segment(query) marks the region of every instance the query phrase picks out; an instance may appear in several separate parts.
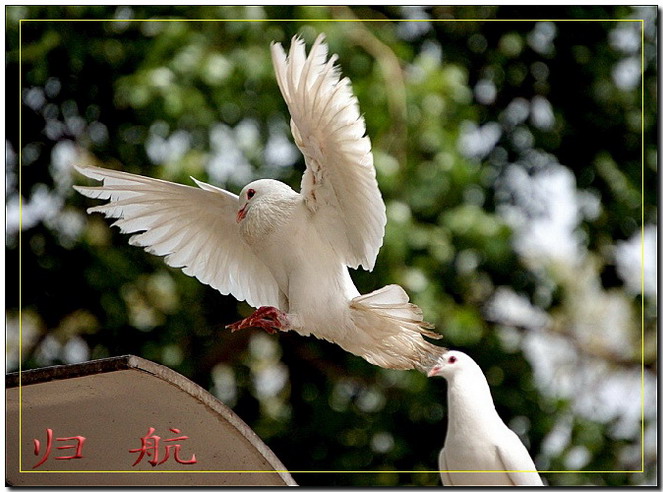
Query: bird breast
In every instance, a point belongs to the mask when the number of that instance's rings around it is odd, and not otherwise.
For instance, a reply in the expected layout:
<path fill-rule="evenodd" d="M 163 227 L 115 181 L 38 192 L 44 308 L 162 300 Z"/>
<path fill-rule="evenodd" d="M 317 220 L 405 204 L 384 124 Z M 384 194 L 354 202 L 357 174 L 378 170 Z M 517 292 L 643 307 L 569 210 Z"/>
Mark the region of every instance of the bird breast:
<path fill-rule="evenodd" d="M 269 269 L 281 290 L 288 298 L 288 313 L 296 316 L 298 323 L 292 328 L 302 335 L 314 334 L 318 337 L 334 341 L 342 337 L 346 326 L 346 318 L 349 314 L 349 300 L 359 295 L 345 266 L 324 236 L 320 234 L 305 204 L 302 199 L 268 203 L 255 202 L 240 225 L 241 236 L 251 250 Z"/>
<path fill-rule="evenodd" d="M 310 223 L 307 219 L 306 207 L 299 194 L 292 197 L 262 197 L 251 204 L 246 216 L 240 224 L 240 235 L 248 247 L 265 265 L 270 270 L 280 289 L 286 296 L 290 297 L 290 282 L 293 272 L 297 272 L 311 257 L 306 255 L 307 249 L 311 247 L 308 236 L 310 236 Z"/>

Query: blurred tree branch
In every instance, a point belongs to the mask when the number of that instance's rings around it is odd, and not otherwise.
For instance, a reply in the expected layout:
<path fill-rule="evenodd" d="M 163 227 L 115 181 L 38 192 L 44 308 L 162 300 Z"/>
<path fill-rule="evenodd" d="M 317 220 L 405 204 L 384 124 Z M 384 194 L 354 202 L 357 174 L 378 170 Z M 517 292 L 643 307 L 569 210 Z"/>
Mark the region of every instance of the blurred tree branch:
<path fill-rule="evenodd" d="M 501 325 L 508 326 L 524 333 L 542 333 L 546 331 L 553 334 L 561 336 L 571 343 L 578 352 L 596 359 L 599 359 L 614 365 L 629 369 L 642 368 L 642 360 L 622 356 L 621 354 L 595 345 L 590 345 L 583 342 L 577 335 L 566 329 L 561 327 L 561 322 L 557 322 L 544 328 L 524 325 L 506 324 Z M 644 368 L 653 375 L 657 375 L 657 363 L 655 359 L 651 361 L 645 361 Z"/>
<path fill-rule="evenodd" d="M 403 72 L 399 59 L 391 48 L 377 37 L 361 22 L 352 22 L 352 29 L 347 30 L 350 39 L 368 53 L 376 60 L 381 71 L 387 96 L 390 118 L 392 122 L 388 142 L 390 153 L 395 155 L 400 165 L 404 166 L 407 156 L 408 133 L 407 128 L 407 103 L 405 83 Z M 349 7 L 338 7 L 331 10 L 334 18 L 353 19 L 358 19 Z"/>

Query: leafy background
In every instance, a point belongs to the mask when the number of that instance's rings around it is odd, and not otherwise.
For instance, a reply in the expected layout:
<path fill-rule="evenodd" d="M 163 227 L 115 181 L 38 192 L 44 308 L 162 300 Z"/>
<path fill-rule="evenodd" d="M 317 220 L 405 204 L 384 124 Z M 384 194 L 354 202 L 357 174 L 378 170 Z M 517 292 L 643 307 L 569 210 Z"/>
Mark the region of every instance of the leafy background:
<path fill-rule="evenodd" d="M 18 368 L 19 293 L 22 321 L 24 369 L 132 353 L 168 365 L 209 390 L 248 422 L 290 470 L 403 470 L 399 473 L 306 473 L 293 476 L 302 485 L 438 485 L 437 457 L 446 429 L 445 382 L 416 373 L 379 369 L 329 343 L 288 333 L 271 337 L 260 331 L 225 332 L 223 326 L 251 313 L 249 306 L 216 292 L 133 246 L 100 216 L 84 214 L 92 202 L 74 193 L 71 184 L 86 182 L 70 168 L 78 158 L 113 168 L 190 184 L 189 175 L 237 191 L 254 177 L 276 177 L 297 188 L 304 164 L 289 135 L 287 110 L 277 90 L 268 45 L 301 34 L 309 43 L 322 31 L 353 84 L 372 140 L 378 179 L 388 210 L 386 237 L 374 273 L 352 272 L 363 293 L 393 282 L 403 285 L 450 346 L 469 352 L 486 371 L 499 413 L 527 444 L 540 470 L 567 470 L 542 476 L 551 485 L 649 485 L 656 481 L 656 148 L 656 8 L 619 7 L 293 7 L 12 6 L 7 8 L 7 135 L 6 146 L 7 254 L 7 372 Z M 140 22 L 136 19 L 217 19 L 212 21 Z M 294 19 L 290 21 L 225 21 L 221 19 Z M 644 60 L 644 93 L 641 89 L 641 55 Z M 645 473 L 607 473 L 616 470 L 641 470 Z"/>

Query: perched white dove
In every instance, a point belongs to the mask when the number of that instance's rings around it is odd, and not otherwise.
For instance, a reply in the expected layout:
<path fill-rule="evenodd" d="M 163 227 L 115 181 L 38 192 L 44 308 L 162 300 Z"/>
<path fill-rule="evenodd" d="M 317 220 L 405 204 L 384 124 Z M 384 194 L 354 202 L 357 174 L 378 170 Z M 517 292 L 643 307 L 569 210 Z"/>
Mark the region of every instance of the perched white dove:
<path fill-rule="evenodd" d="M 428 373 L 428 377 L 443 376 L 448 381 L 448 427 L 444 446 L 439 455 L 439 467 L 443 484 L 455 486 L 471 486 L 494 485 L 510 486 L 517 485 L 543 485 L 535 466 L 527 450 L 516 434 L 506 426 L 496 411 L 487 381 L 481 369 L 471 357 L 464 353 L 452 350 L 444 353 Z M 463 471 L 466 470 L 503 470 L 503 472 L 475 473 L 451 473 L 447 471 Z"/>
<path fill-rule="evenodd" d="M 280 181 L 261 179 L 245 185 L 239 196 L 194 179 L 198 188 L 96 167 L 76 167 L 81 174 L 103 182 L 102 187 L 75 187 L 82 195 L 111 202 L 87 210 L 118 219 L 114 224 L 124 233 L 136 233 L 129 242 L 155 255 L 164 256 L 166 263 L 226 294 L 259 308 L 250 317 L 229 326 L 233 330 L 259 326 L 269 332 L 293 330 L 300 334 L 325 339 L 383 368 L 427 370 L 446 351 L 421 337 L 439 338 L 399 285 L 388 285 L 367 295 L 360 295 L 348 273 L 348 267 L 372 270 L 383 239 L 386 221 L 385 206 L 378 188 L 369 138 L 365 134 L 365 125 L 347 77 L 341 80 L 335 54 L 328 59 L 323 35 L 318 36 L 307 58 L 303 40 L 294 37 L 288 57 L 279 43 L 272 43 L 271 50 L 277 81 L 291 115 L 291 130 L 297 145 L 306 158 L 300 193 Z"/>

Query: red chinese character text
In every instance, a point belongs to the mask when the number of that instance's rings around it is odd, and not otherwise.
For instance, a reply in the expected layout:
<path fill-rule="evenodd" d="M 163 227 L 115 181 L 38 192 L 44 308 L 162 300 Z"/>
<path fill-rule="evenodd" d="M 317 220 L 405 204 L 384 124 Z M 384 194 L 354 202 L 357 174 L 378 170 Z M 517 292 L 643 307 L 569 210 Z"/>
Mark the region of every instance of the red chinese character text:
<path fill-rule="evenodd" d="M 56 456 L 55 459 L 58 460 L 79 459 L 83 458 L 82 453 L 82 449 L 86 438 L 82 436 L 75 436 L 73 437 L 64 437 L 54 439 L 57 441 L 78 441 L 74 444 L 65 445 L 55 447 L 59 450 L 71 449 L 75 449 L 75 454 L 66 456 Z M 43 458 L 36 464 L 32 468 L 36 468 L 43 464 L 49 457 L 51 452 L 53 437 L 53 433 L 52 429 L 48 428 L 47 431 L 46 447 Z M 39 456 L 41 449 L 41 442 L 37 439 L 33 439 L 34 449 L 34 455 Z"/>
<path fill-rule="evenodd" d="M 181 447 L 181 444 L 173 444 L 165 445 L 163 458 L 159 461 L 160 450 L 159 443 L 164 442 L 162 443 L 181 441 L 188 439 L 188 436 L 181 436 L 162 440 L 160 436 L 154 435 L 155 428 L 150 427 L 147 435 L 141 438 L 141 448 L 128 450 L 132 453 L 140 453 L 138 457 L 132 466 L 136 466 L 146 455 L 152 458 L 147 461 L 153 466 L 157 466 L 165 462 L 169 459 L 172 448 L 175 461 L 181 464 L 193 464 L 197 462 L 194 453 L 189 461 L 181 459 L 179 455 Z M 181 430 L 174 428 L 170 428 L 170 431 L 176 434 L 180 434 Z"/>

